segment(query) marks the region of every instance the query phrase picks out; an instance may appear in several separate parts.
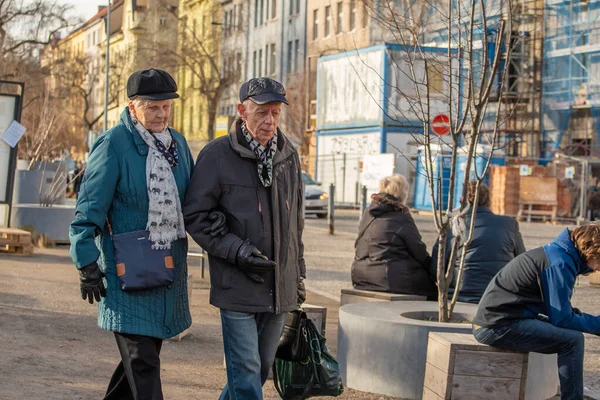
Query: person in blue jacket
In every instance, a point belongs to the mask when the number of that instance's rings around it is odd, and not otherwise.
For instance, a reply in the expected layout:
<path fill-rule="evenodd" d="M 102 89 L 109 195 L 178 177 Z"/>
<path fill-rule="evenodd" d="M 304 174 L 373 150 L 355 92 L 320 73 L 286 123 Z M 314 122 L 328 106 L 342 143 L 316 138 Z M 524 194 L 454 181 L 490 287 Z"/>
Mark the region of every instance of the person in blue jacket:
<path fill-rule="evenodd" d="M 473 334 L 478 342 L 509 350 L 547 354 L 558 354 L 558 367 L 562 399 L 583 399 L 583 377 L 584 337 L 582 333 L 600 334 L 600 317 L 584 313 L 573 307 L 570 301 L 577 276 L 600 270 L 600 223 L 591 223 L 572 230 L 565 229 L 552 243 L 529 251 L 518 256 L 501 270 L 491 281 L 481 299 L 473 323 Z"/>
<path fill-rule="evenodd" d="M 188 186 L 193 166 L 193 159 L 185 138 L 179 133 L 167 126 L 173 99 L 178 97 L 176 83 L 166 71 L 150 69 L 136 72 L 128 79 L 127 92 L 130 102 L 121 115 L 120 122 L 97 139 L 91 148 L 88 162 L 77 200 L 76 217 L 70 226 L 71 256 L 79 272 L 81 295 L 84 300 L 98 303 L 98 326 L 114 332 L 122 360 L 114 371 L 104 399 L 163 399 L 160 375 L 160 352 L 163 339 L 175 336 L 191 325 L 187 291 L 187 239 L 183 223 L 181 205 Z M 126 292 L 121 289 L 115 263 L 114 252 L 108 222 L 114 234 L 148 229 L 151 238 L 161 237 L 154 242 L 171 249 L 174 267 L 174 281 L 172 285 L 138 292 Z M 154 192 L 161 189 L 163 196 L 149 196 L 150 191 Z M 149 223 L 150 217 L 161 223 Z M 217 223 L 213 230 L 220 231 Z"/>

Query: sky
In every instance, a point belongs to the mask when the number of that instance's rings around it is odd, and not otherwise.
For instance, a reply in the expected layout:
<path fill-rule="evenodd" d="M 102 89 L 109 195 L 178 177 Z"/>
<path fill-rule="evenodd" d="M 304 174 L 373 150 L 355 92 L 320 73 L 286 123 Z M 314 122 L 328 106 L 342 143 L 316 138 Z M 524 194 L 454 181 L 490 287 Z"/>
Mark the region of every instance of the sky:
<path fill-rule="evenodd" d="M 107 5 L 109 0 L 62 0 L 64 3 L 69 4 L 74 6 L 75 13 L 81 16 L 85 20 L 90 18 L 97 13 L 98 9 L 98 5 Z"/>

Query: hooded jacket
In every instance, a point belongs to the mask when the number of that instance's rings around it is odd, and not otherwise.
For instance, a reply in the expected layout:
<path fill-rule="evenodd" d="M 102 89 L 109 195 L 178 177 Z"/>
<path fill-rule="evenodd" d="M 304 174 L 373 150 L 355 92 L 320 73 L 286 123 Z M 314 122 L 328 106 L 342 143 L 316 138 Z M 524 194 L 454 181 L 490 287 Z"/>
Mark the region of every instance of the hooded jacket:
<path fill-rule="evenodd" d="M 565 229 L 552 243 L 519 255 L 498 273 L 490 283 L 480 301 L 473 323 L 488 328 L 494 328 L 506 325 L 515 320 L 537 318 L 541 315 L 547 317 L 550 323 L 558 327 L 594 334 L 600 334 L 600 317 L 574 312 L 570 301 L 577 276 L 593 271 L 582 260 L 580 254 L 571 240 L 569 230 Z"/>
<path fill-rule="evenodd" d="M 352 268 L 352 279 L 354 287 L 361 290 L 386 291 L 397 293 L 436 296 L 437 290 L 427 270 L 430 260 L 429 254 L 412 217 L 409 211 L 399 200 L 392 196 L 384 194 L 372 195 L 373 200 L 370 206 L 365 212 L 359 224 L 359 234 L 355 244 L 355 257 Z"/>
<path fill-rule="evenodd" d="M 237 119 L 233 124 L 228 136 L 219 138 L 209 143 L 199 154 L 183 204 L 183 211 L 186 229 L 190 235 L 208 254 L 211 279 L 210 303 L 219 308 L 233 311 L 254 313 L 263 312 L 281 313 L 291 311 L 304 301 L 304 279 L 306 272 L 303 254 L 302 232 L 304 223 L 302 212 L 303 196 L 300 163 L 298 153 L 282 132 L 278 130 L 277 150 L 273 160 L 273 185 L 267 188 L 262 185 L 258 176 L 256 154 L 247 146 L 241 131 L 241 120 Z M 277 263 L 276 270 L 262 275 L 265 283 L 257 283 L 248 278 L 236 264 L 237 253 L 244 240 L 248 240 L 266 256 Z M 228 235 L 213 237 L 203 231 L 212 225 L 208 217 L 212 210 L 219 210 L 225 214 L 229 231 Z"/>

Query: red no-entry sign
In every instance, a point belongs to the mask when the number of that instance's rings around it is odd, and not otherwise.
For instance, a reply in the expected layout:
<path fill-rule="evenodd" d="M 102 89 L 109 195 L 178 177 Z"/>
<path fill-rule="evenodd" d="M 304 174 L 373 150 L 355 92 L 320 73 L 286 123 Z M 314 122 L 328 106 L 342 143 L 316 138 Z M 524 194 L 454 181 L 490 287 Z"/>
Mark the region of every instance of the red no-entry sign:
<path fill-rule="evenodd" d="M 436 135 L 445 135 L 449 133 L 451 128 L 450 124 L 450 120 L 447 114 L 439 114 L 433 118 L 432 123 L 432 129 Z"/>

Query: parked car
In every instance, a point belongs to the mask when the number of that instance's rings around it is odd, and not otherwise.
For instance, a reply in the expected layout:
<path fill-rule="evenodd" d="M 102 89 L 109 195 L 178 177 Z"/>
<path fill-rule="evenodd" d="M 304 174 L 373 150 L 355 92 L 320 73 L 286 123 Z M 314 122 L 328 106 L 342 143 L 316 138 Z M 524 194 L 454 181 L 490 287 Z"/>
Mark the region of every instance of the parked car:
<path fill-rule="evenodd" d="M 328 214 L 328 194 L 322 190 L 321 186 L 310 177 L 306 172 L 302 172 L 302 179 L 305 186 L 305 215 L 315 215 L 319 218 L 326 218 Z"/>

